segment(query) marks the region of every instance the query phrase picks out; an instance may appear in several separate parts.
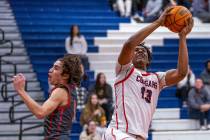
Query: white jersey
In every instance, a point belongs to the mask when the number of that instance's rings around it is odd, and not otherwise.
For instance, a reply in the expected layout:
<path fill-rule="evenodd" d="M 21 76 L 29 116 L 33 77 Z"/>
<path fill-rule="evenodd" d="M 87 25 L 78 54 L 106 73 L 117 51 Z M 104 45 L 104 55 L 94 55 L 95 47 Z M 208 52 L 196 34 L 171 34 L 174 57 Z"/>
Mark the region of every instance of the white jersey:
<path fill-rule="evenodd" d="M 124 132 L 136 135 L 140 135 L 146 139 L 148 136 L 148 132 L 151 121 L 157 105 L 158 98 L 160 91 L 165 85 L 165 72 L 149 73 L 137 69 L 131 64 L 129 64 L 122 66 L 119 64 L 117 64 L 116 69 L 117 76 L 114 87 L 115 89 L 115 109 L 109 127 L 115 128 L 120 130 Z"/>

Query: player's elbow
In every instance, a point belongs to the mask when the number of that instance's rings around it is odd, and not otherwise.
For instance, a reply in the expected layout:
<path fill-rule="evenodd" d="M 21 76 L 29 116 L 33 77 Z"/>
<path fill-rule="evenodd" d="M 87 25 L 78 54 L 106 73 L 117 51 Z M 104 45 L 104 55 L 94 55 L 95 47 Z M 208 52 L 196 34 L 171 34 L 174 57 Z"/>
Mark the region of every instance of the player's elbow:
<path fill-rule="evenodd" d="M 44 119 L 45 117 L 45 113 L 42 111 L 40 111 L 35 114 L 35 115 L 37 119 Z"/>

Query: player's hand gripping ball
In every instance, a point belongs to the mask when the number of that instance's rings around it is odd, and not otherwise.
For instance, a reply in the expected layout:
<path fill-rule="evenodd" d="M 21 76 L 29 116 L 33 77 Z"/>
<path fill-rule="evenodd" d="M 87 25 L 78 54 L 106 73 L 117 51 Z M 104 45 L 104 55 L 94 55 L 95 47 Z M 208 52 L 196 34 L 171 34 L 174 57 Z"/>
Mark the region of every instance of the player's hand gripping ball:
<path fill-rule="evenodd" d="M 191 13 L 188 9 L 183 6 L 174 6 L 173 9 L 172 7 L 168 13 L 168 17 L 167 15 L 165 21 L 164 26 L 165 26 L 171 31 L 177 33 L 178 33 L 187 25 L 185 25 L 187 20 L 191 20 L 189 19 L 192 18 L 192 14 Z"/>

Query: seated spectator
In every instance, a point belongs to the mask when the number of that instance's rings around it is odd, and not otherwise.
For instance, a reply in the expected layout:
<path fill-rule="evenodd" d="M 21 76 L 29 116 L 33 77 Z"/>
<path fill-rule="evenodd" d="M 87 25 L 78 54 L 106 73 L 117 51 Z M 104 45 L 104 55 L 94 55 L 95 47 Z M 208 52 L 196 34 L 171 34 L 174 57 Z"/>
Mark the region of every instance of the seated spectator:
<path fill-rule="evenodd" d="M 147 5 L 146 3 L 146 7 L 144 13 L 144 22 L 152 22 L 158 18 L 160 14 L 163 2 L 161 1 L 163 0 L 148 0 Z"/>
<path fill-rule="evenodd" d="M 210 59 L 206 61 L 205 64 L 205 68 L 201 74 L 200 76 L 204 83 L 208 88 L 210 94 Z"/>
<path fill-rule="evenodd" d="M 187 107 L 187 100 L 189 91 L 193 86 L 194 88 L 195 82 L 195 76 L 191 69 L 190 68 L 189 66 L 188 73 L 183 80 L 178 83 L 177 86 L 176 96 L 181 99 L 182 103 L 182 107 Z"/>
<path fill-rule="evenodd" d="M 201 129 L 206 129 L 206 128 L 210 129 L 210 97 L 201 79 L 197 79 L 195 83 L 195 87 L 191 89 L 189 93 L 188 100 L 189 109 L 190 117 L 193 119 L 198 119 L 200 121 Z M 205 119 L 207 119 L 207 128 L 204 122 Z"/>
<path fill-rule="evenodd" d="M 95 122 L 90 120 L 87 124 L 87 128 L 83 130 L 81 134 L 80 135 L 80 140 L 101 140 L 101 136 L 97 133 L 96 128 L 96 123 Z"/>
<path fill-rule="evenodd" d="M 130 17 L 131 13 L 132 4 L 132 0 L 117 0 L 117 6 L 120 13 L 120 16 L 123 17 Z"/>
<path fill-rule="evenodd" d="M 70 35 L 66 38 L 65 43 L 65 48 L 67 53 L 70 54 L 76 54 L 80 56 L 82 63 L 84 66 L 85 67 L 89 66 L 88 65 L 88 57 L 86 56 L 87 50 L 87 44 L 86 40 L 84 36 L 80 34 L 79 27 L 76 25 L 72 25 L 70 31 Z"/>
<path fill-rule="evenodd" d="M 201 21 L 206 22 L 210 22 L 210 4 L 209 0 L 193 0 L 192 4 L 193 14 L 194 16 L 198 17 Z"/>
<path fill-rule="evenodd" d="M 80 117 L 80 122 L 82 126 L 83 124 L 83 126 L 87 124 L 88 124 L 89 121 L 92 120 L 100 127 L 105 127 L 106 125 L 106 118 L 105 113 L 103 109 L 99 104 L 97 95 L 95 94 L 93 94 L 89 96 L 87 103 L 84 108 Z"/>
<path fill-rule="evenodd" d="M 105 111 L 107 120 L 110 121 L 112 113 L 113 107 L 113 100 L 112 87 L 106 82 L 106 78 L 104 74 L 105 73 L 99 73 L 97 74 L 96 83 L 89 88 L 89 92 L 91 93 L 95 93 L 98 97 L 99 101 L 99 103 Z"/>
<path fill-rule="evenodd" d="M 142 14 L 146 4 L 147 0 L 132 0 L 132 11 L 133 19 L 138 23 L 140 23 L 144 21 L 143 16 Z"/>

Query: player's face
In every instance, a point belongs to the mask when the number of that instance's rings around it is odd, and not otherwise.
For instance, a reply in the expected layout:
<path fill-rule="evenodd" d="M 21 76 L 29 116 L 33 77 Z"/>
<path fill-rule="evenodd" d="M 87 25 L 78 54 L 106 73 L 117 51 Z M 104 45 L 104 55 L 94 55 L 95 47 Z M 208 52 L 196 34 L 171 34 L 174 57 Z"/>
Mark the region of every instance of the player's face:
<path fill-rule="evenodd" d="M 48 80 L 51 85 L 55 85 L 59 84 L 62 80 L 63 79 L 62 74 L 63 69 L 62 68 L 62 62 L 58 60 L 58 61 L 55 62 L 52 68 L 51 67 L 48 73 Z"/>
<path fill-rule="evenodd" d="M 141 69 L 146 67 L 147 65 L 148 63 L 149 65 L 148 55 L 147 50 L 143 47 L 138 46 L 135 48 L 133 60 L 132 61 L 134 65 L 136 68 L 140 68 Z"/>

